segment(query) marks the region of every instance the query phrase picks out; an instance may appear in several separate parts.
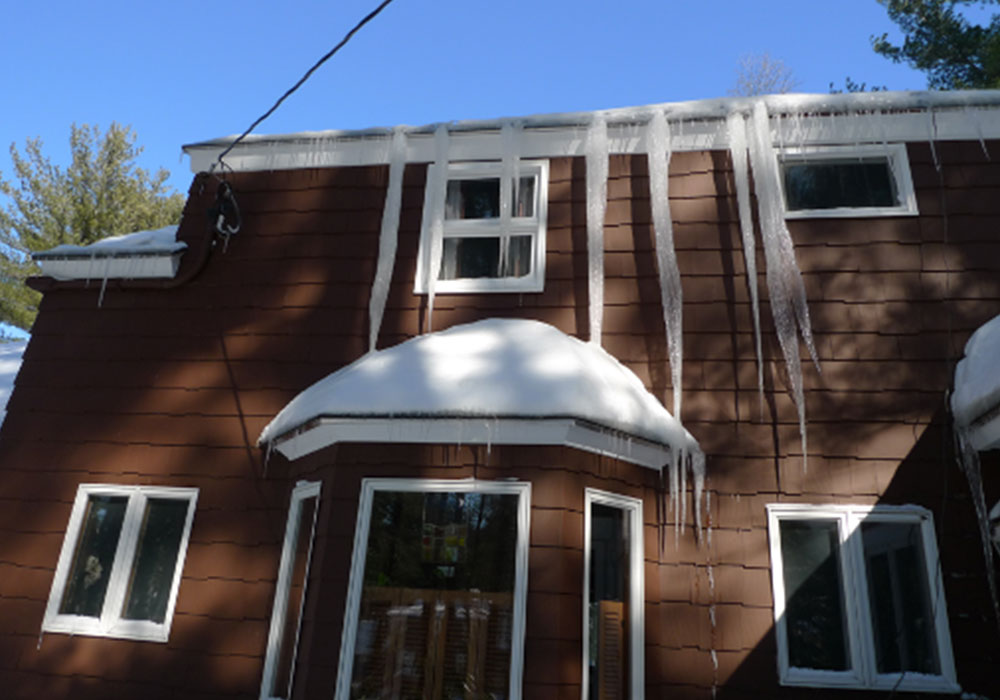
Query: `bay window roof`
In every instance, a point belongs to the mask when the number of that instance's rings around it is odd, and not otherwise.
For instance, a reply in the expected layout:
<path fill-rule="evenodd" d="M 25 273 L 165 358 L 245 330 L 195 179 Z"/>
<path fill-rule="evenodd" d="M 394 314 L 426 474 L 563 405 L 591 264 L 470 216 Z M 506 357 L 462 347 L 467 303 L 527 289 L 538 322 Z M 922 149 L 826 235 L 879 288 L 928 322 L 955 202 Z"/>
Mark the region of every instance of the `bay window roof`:
<path fill-rule="evenodd" d="M 956 367 L 953 393 L 951 397 L 951 407 L 957 425 L 968 430 L 972 445 L 978 450 L 983 450 L 1000 448 L 1000 314 L 979 328 L 970 338 L 965 347 L 965 356 Z"/>

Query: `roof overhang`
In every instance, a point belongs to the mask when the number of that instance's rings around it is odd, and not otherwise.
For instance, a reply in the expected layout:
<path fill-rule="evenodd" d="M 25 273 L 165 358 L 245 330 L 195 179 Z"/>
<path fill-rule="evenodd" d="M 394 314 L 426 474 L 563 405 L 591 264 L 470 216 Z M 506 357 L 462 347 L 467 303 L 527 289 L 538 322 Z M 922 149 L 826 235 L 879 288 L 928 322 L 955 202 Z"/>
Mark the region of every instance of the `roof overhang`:
<path fill-rule="evenodd" d="M 575 418 L 532 418 L 398 417 L 379 417 L 323 417 L 317 418 L 274 440 L 273 447 L 288 459 L 294 460 L 340 442 L 379 443 L 424 443 L 498 445 L 553 445 L 566 446 L 628 462 L 659 471 L 671 458 L 671 447 Z"/>
<path fill-rule="evenodd" d="M 184 251 L 180 250 L 176 252 L 145 254 L 87 255 L 73 255 L 38 253 L 34 255 L 43 275 L 59 280 L 96 279 L 158 279 L 175 277 Z"/>

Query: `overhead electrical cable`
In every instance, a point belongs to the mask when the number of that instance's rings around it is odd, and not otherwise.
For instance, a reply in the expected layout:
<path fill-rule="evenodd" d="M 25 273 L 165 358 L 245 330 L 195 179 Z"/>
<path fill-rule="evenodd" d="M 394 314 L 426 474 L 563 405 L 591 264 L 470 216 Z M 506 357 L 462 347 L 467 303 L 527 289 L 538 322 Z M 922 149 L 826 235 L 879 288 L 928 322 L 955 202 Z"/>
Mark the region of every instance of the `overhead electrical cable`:
<path fill-rule="evenodd" d="M 286 99 L 307 81 L 312 74 L 324 63 L 337 53 L 357 32 L 373 19 L 394 0 L 385 0 L 360 21 L 342 38 L 340 42 L 321 58 L 289 89 L 277 100 L 273 106 L 257 119 L 239 136 L 221 152 L 211 169 L 213 172 L 217 166 L 223 165 L 223 158 L 261 123 L 272 114 L 282 103 Z"/>

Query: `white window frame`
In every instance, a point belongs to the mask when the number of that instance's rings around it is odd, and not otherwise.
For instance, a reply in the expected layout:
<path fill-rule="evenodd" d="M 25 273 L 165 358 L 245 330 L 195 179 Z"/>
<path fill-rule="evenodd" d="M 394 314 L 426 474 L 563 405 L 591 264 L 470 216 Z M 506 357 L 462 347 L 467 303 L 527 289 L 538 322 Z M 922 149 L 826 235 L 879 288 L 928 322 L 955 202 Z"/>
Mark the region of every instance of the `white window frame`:
<path fill-rule="evenodd" d="M 109 484 L 81 484 L 78 488 L 55 573 L 42 627 L 43 631 L 146 641 L 166 642 L 168 639 L 198 496 L 198 488 L 107 485 Z M 121 617 L 142 523 L 148 500 L 156 498 L 188 501 L 188 509 L 179 548 L 164 621 L 160 623 L 144 620 L 129 620 Z M 128 499 L 125 513 L 100 617 L 66 614 L 59 612 L 90 496 L 120 496 Z"/>
<path fill-rule="evenodd" d="M 767 505 L 779 678 L 783 686 L 834 687 L 943 693 L 960 692 L 954 664 L 940 564 L 931 511 L 918 506 L 813 505 L 780 503 Z M 863 548 L 860 527 L 863 521 L 916 524 L 920 526 L 928 589 L 934 614 L 934 634 L 941 670 L 940 676 L 911 672 L 881 674 L 877 671 Z M 817 520 L 834 520 L 838 526 L 841 581 L 847 627 L 845 635 L 849 643 L 851 668 L 845 671 L 834 671 L 793 667 L 789 665 L 787 628 L 784 614 L 786 600 L 779 528 L 782 521 Z"/>
<path fill-rule="evenodd" d="M 443 220 L 443 234 L 444 238 L 500 238 L 504 236 L 527 235 L 532 237 L 531 274 L 520 277 L 438 279 L 434 286 L 435 294 L 539 292 L 544 290 L 549 164 L 547 160 L 521 160 L 517 168 L 519 177 L 535 177 L 535 192 L 534 213 L 533 217 L 510 217 L 509 229 L 505 231 L 502 218 L 483 220 Z M 502 178 L 502 163 L 498 161 L 448 163 L 446 181 Z M 428 293 L 428 274 L 432 268 L 429 256 L 433 248 L 428 220 L 425 216 L 421 234 L 414 291 L 417 295 Z M 443 211 L 444 203 L 431 202 L 432 192 L 425 187 L 424 212 L 433 211 L 437 205 Z M 427 183 L 433 182 L 438 164 L 428 164 Z M 513 198 L 512 188 L 500 186 L 501 198 Z M 501 211 L 505 204 L 501 200 Z"/>
<path fill-rule="evenodd" d="M 303 501 L 316 497 L 316 506 L 309 527 L 309 542 L 305 567 L 305 575 L 298 613 L 299 619 L 295 631 L 295 639 L 291 641 L 293 645 L 289 684 L 293 687 L 301 624 L 301 615 L 305 605 L 316 527 L 320 504 L 321 482 L 299 481 L 291 493 L 289 509 L 276 586 L 260 692 L 261 700 L 286 697 L 272 695 L 270 689 L 273 684 L 283 640 L 283 635 L 288 609 L 288 595 L 299 532 L 298 527 Z"/>
<path fill-rule="evenodd" d="M 811 146 L 783 148 L 778 151 L 779 173 L 786 219 L 887 217 L 892 216 L 916 216 L 918 212 L 906 147 L 903 143 L 881 144 L 862 144 L 851 146 Z M 854 158 L 869 159 L 881 157 L 887 159 L 897 195 L 897 205 L 888 207 L 838 207 L 834 208 L 789 210 L 786 195 L 785 191 L 784 164 L 810 163 L 821 164 L 825 161 L 841 161 Z"/>
<path fill-rule="evenodd" d="M 590 638 L 589 629 L 589 597 L 590 593 L 592 505 L 597 504 L 616 508 L 629 513 L 629 534 L 630 542 L 629 567 L 630 607 L 629 611 L 630 679 L 630 700 L 640 700 L 644 699 L 645 681 L 644 670 L 645 648 L 644 615 L 645 602 L 644 595 L 644 565 L 643 516 L 642 501 L 636 498 L 592 488 L 585 488 L 583 607 L 583 627 L 582 634 L 583 656 L 582 698 L 586 700 L 591 697 L 589 687 Z"/>
<path fill-rule="evenodd" d="M 376 491 L 429 493 L 436 492 L 471 492 L 495 494 L 512 494 L 518 496 L 518 536 L 515 551 L 514 603 L 511 646 L 511 665 L 509 677 L 510 700 L 521 700 L 522 686 L 530 525 L 530 503 L 531 487 L 529 482 L 504 481 L 421 479 L 367 478 L 362 481 L 340 653 L 335 700 L 348 700 L 350 692 L 358 621 L 363 584 L 373 497 Z"/>

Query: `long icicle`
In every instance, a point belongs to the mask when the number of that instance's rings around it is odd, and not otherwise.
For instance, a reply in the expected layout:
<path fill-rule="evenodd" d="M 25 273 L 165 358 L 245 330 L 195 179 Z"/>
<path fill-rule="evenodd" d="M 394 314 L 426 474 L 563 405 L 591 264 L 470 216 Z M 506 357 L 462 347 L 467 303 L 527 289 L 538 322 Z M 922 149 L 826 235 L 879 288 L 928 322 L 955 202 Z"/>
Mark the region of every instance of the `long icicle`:
<path fill-rule="evenodd" d="M 389 176 L 381 226 L 377 267 L 369 304 L 369 353 L 375 350 L 380 330 L 396 257 L 402 194 L 402 182 L 407 152 L 407 141 L 405 133 L 402 128 L 398 127 L 393 131 L 389 155 Z"/>
<path fill-rule="evenodd" d="M 596 112 L 587 132 L 585 148 L 586 173 L 587 222 L 589 315 L 590 331 L 590 342 L 601 345 L 604 301 L 604 226 L 607 204 L 608 148 L 607 123 L 603 114 Z"/>
<path fill-rule="evenodd" d="M 756 262 L 756 250 L 753 221 L 750 201 L 746 123 L 745 117 L 740 112 L 732 112 L 727 119 L 730 152 L 733 167 L 747 280 L 751 301 L 752 320 L 754 329 L 757 366 L 760 414 L 763 416 L 764 396 L 762 341 L 759 305 L 758 280 Z"/>
<path fill-rule="evenodd" d="M 983 487 L 979 454 L 971 444 L 966 428 L 955 425 L 955 438 L 959 465 L 966 477 L 978 523 L 980 536 L 986 569 L 987 585 L 989 589 L 995 620 L 1000 628 L 1000 600 L 998 596 L 988 510 Z"/>
<path fill-rule="evenodd" d="M 424 211 L 424 222 L 425 230 L 429 230 L 430 248 L 426 267 L 427 273 L 426 283 L 427 297 L 427 320 L 426 325 L 428 333 L 433 329 L 432 320 L 437 280 L 440 274 L 443 246 L 443 225 L 446 191 L 448 163 L 449 135 L 446 124 L 439 124 L 434 133 L 435 159 L 427 185 L 428 197 L 424 201 L 430 201 L 429 211 Z"/>
<path fill-rule="evenodd" d="M 519 178 L 520 138 L 522 128 L 520 123 L 505 122 L 501 129 L 502 158 L 501 169 L 500 196 L 500 211 L 501 225 L 499 275 L 504 276 L 508 275 L 511 220 L 515 215 L 514 208 L 516 204 L 517 186 Z"/>
<path fill-rule="evenodd" d="M 647 149 L 650 195 L 660 286 L 662 308 L 664 320 L 673 391 L 673 416 L 681 421 L 683 348 L 683 299 L 681 280 L 675 248 L 669 198 L 669 165 L 672 153 L 671 137 L 665 114 L 658 109 L 649 121 L 647 133 Z"/>
<path fill-rule="evenodd" d="M 807 444 L 804 391 L 798 339 L 800 333 L 817 368 L 819 364 L 813 341 L 804 285 L 796 260 L 793 242 L 785 224 L 779 172 L 771 138 L 767 108 L 762 100 L 754 105 L 750 144 L 750 154 L 755 180 L 767 269 L 766 276 L 772 312 L 780 346 L 787 366 L 794 402 L 797 409 L 804 470 L 807 463 Z"/>

